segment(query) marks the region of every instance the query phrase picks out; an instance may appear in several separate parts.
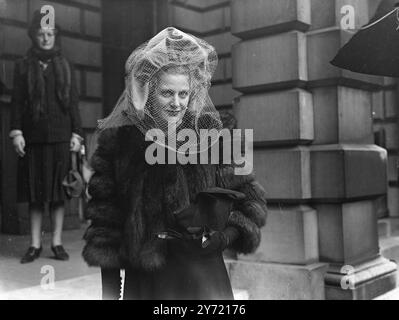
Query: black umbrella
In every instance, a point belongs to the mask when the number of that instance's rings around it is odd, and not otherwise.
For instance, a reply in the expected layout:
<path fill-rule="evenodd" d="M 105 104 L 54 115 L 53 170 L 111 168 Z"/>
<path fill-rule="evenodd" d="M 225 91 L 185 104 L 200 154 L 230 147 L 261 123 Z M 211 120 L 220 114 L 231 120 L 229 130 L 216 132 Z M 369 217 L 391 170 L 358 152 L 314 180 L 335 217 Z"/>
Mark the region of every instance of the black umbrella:
<path fill-rule="evenodd" d="M 379 6 L 375 15 L 366 26 L 362 27 L 343 48 L 339 51 L 337 55 L 331 62 L 332 65 L 355 72 L 374 75 L 384 76 L 399 77 L 399 5 L 398 0 L 384 0 Z"/>

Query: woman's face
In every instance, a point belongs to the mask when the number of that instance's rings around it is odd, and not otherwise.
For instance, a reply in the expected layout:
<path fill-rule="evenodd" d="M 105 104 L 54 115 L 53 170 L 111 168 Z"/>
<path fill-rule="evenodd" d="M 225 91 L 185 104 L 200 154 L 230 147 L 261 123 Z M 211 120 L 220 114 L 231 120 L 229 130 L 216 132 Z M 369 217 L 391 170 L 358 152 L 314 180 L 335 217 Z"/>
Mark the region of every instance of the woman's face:
<path fill-rule="evenodd" d="M 154 96 L 154 110 L 157 114 L 155 116 L 173 125 L 179 125 L 187 109 L 190 97 L 190 86 L 189 75 L 177 73 L 169 73 L 165 72 L 160 75 L 158 80 L 158 84 L 155 89 Z"/>
<path fill-rule="evenodd" d="M 37 32 L 35 37 L 38 47 L 43 50 L 52 50 L 55 44 L 55 30 L 53 29 L 47 28 L 49 29 L 39 29 Z"/>

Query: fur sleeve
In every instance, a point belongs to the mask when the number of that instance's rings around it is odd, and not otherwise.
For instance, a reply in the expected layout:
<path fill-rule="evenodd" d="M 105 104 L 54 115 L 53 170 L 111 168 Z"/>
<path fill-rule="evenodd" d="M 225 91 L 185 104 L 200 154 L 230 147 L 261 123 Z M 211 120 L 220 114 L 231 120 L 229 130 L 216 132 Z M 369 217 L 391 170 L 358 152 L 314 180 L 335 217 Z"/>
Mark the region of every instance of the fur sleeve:
<path fill-rule="evenodd" d="M 117 152 L 116 148 L 117 144 L 117 132 L 112 128 L 101 133 L 98 140 L 98 146 L 94 154 L 91 159 L 91 166 L 95 173 L 89 182 L 88 191 L 91 197 L 89 202 L 85 211 L 85 215 L 87 219 L 91 220 L 91 224 L 86 231 L 84 238 L 86 242 L 82 255 L 87 263 L 92 266 L 99 266 L 105 268 L 118 268 L 121 266 L 120 255 L 120 251 L 122 240 L 122 234 L 123 222 L 120 209 L 118 207 L 116 199 L 116 187 L 114 173 L 114 158 Z"/>
<path fill-rule="evenodd" d="M 235 205 L 235 210 L 230 216 L 228 223 L 228 225 L 233 226 L 239 230 L 240 236 L 232 243 L 231 248 L 240 253 L 246 254 L 254 252 L 260 244 L 261 237 L 260 228 L 264 226 L 266 222 L 267 213 L 266 198 L 265 192 L 263 188 L 255 179 L 253 174 L 244 176 L 234 175 L 234 166 L 219 166 L 217 173 L 217 183 L 220 187 L 239 191 L 245 194 L 245 198 Z"/>

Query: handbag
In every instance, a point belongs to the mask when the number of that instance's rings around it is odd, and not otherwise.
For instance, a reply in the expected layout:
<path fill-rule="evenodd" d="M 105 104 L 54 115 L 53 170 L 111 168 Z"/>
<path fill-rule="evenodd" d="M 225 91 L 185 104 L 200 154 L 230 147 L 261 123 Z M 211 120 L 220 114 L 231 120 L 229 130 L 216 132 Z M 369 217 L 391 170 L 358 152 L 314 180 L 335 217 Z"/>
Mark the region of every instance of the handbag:
<path fill-rule="evenodd" d="M 73 152 L 71 154 L 71 169 L 64 178 L 62 184 L 67 195 L 71 198 L 80 198 L 84 190 L 84 182 L 82 177 L 78 170 L 77 165 L 77 153 Z"/>
<path fill-rule="evenodd" d="M 228 189 L 214 187 L 198 193 L 195 203 L 192 204 L 187 208 L 175 214 L 176 221 L 179 226 L 185 229 L 207 227 L 216 231 L 224 231 L 235 201 L 241 200 L 246 197 L 243 193 Z"/>
<path fill-rule="evenodd" d="M 201 192 L 197 196 L 196 201 L 186 208 L 179 212 L 174 214 L 177 229 L 169 229 L 166 231 L 158 234 L 158 238 L 165 239 L 201 239 L 203 244 L 208 239 L 211 232 L 218 231 L 223 231 L 226 227 L 229 218 L 234 206 L 234 202 L 239 201 L 245 198 L 245 194 L 237 191 L 222 188 L 214 187 Z"/>

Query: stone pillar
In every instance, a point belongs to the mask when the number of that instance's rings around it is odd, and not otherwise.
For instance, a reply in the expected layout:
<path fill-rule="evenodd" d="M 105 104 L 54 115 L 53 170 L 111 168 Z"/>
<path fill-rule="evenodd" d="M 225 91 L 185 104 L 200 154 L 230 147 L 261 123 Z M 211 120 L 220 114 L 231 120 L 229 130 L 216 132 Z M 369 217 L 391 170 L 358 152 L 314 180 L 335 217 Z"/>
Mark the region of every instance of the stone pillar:
<path fill-rule="evenodd" d="M 372 92 L 381 88 L 383 78 L 356 74 L 333 67 L 328 63 L 352 33 L 340 29 L 340 8 L 347 4 L 353 5 L 357 13 L 356 24 L 361 25 L 368 21 L 368 3 L 363 1 L 285 0 L 232 0 L 232 33 L 243 40 L 233 48 L 233 88 L 243 93 L 233 106 L 241 128 L 254 128 L 255 142 L 255 168 L 258 179 L 266 187 L 270 211 L 261 246 L 255 254 L 249 257 L 239 257 L 239 261 L 232 265 L 232 279 L 234 287 L 249 290 L 251 298 L 328 299 L 369 299 L 395 288 L 396 265 L 379 256 L 376 200 L 387 193 L 387 151 L 374 145 L 372 118 Z"/>
<path fill-rule="evenodd" d="M 291 1 L 232 0 L 232 34 L 242 39 L 233 48 L 233 87 L 244 94 L 234 102 L 234 111 L 240 128 L 254 128 L 255 148 L 254 165 L 257 178 L 266 189 L 269 211 L 267 225 L 262 231 L 262 241 L 260 247 L 255 254 L 248 256 L 239 256 L 237 261 L 231 264 L 231 278 L 234 288 L 248 290 L 250 299 L 325 299 L 324 276 L 327 265 L 319 262 L 318 237 L 318 221 L 317 212 L 305 202 L 311 197 L 311 154 L 308 144 L 314 140 L 313 105 L 312 93 L 304 89 L 308 78 L 306 55 L 306 36 L 305 31 L 309 29 L 311 20 L 310 1 Z"/>
<path fill-rule="evenodd" d="M 231 51 L 232 44 L 239 40 L 231 34 L 230 4 L 230 0 L 176 0 L 169 3 L 169 8 L 170 24 L 184 31 L 199 37 L 214 46 L 219 58 L 218 66 L 212 79 L 212 85 L 209 92 L 213 103 L 218 110 L 222 110 L 227 112 L 231 112 L 232 104 L 233 99 L 240 94 L 232 88 L 232 74 Z"/>
<path fill-rule="evenodd" d="M 395 79 L 389 78 L 384 78 L 384 85 L 382 90 L 374 94 L 373 105 L 374 129 L 375 141 L 377 145 L 387 149 L 388 153 L 388 191 L 387 196 L 381 199 L 379 209 L 379 233 L 381 238 L 386 238 L 396 236 L 399 231 L 399 195 L 398 172 L 398 166 L 399 160 L 398 153 L 399 147 L 398 143 L 399 139 L 398 128 L 398 108 L 397 104 L 398 98 L 398 85 Z"/>

